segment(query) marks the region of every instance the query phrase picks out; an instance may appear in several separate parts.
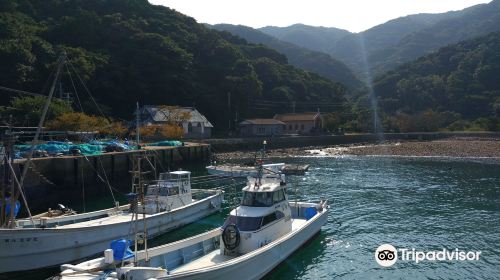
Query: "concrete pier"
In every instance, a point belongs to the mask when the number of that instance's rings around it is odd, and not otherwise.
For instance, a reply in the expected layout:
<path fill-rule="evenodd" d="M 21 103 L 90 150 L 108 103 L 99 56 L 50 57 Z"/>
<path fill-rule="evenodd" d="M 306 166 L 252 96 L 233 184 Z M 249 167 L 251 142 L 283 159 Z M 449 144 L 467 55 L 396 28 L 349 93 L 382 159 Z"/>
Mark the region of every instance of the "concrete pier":
<path fill-rule="evenodd" d="M 244 138 L 212 139 L 203 140 L 203 142 L 211 145 L 213 152 L 222 152 L 241 151 L 248 150 L 253 151 L 261 149 L 263 140 L 267 141 L 266 149 L 273 149 L 290 148 L 314 146 L 326 146 L 347 144 L 374 143 L 390 140 L 395 141 L 409 141 L 413 140 L 424 141 L 442 139 L 453 137 L 483 137 L 500 138 L 500 133 L 495 132 L 422 132 L 416 133 L 398 133 L 364 134 L 334 135 L 302 136 L 275 136 Z"/>
<path fill-rule="evenodd" d="M 81 197 L 83 191 L 89 196 L 103 194 L 109 194 L 109 186 L 103 181 L 108 181 L 113 189 L 119 189 L 125 193 L 130 191 L 131 181 L 130 171 L 132 170 L 133 156 L 140 153 L 146 153 L 151 156 L 151 164 L 156 167 L 156 173 L 183 168 L 188 164 L 198 164 L 202 165 L 210 159 L 210 149 L 208 144 L 192 143 L 186 143 L 185 146 L 175 147 L 146 147 L 142 150 L 106 153 L 92 156 L 69 156 L 42 158 L 36 158 L 32 160 L 31 167 L 24 184 L 24 188 L 30 207 L 35 210 L 45 210 L 49 207 L 53 207 L 58 203 L 67 203 L 68 197 Z M 24 168 L 25 160 L 16 160 L 15 168 L 19 173 Z M 147 169 L 154 172 L 148 165 Z"/>

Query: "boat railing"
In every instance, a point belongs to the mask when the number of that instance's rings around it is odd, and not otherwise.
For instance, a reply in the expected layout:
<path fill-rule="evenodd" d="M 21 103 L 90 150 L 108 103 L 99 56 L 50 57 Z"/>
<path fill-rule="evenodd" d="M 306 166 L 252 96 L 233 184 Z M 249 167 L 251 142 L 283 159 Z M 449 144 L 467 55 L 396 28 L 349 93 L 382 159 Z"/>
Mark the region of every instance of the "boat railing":
<path fill-rule="evenodd" d="M 172 252 L 194 245 L 202 243 L 207 241 L 213 240 L 217 240 L 221 234 L 221 229 L 217 228 L 210 231 L 194 236 L 190 238 L 159 246 L 154 248 L 148 249 L 148 257 L 152 258 L 156 256 L 161 256 L 166 254 Z M 137 254 L 137 258 L 140 260 L 145 258 L 145 251 L 139 251 Z"/>

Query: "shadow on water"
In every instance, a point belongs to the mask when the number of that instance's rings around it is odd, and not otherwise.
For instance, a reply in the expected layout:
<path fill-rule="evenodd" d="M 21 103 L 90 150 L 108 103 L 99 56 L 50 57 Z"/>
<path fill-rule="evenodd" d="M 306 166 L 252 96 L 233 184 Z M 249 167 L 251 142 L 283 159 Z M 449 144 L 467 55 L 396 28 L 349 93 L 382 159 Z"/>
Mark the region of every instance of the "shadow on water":
<path fill-rule="evenodd" d="M 325 251 L 325 245 L 327 238 L 325 233 L 321 232 L 317 234 L 310 240 L 296 251 L 264 277 L 265 280 L 284 279 L 299 279 L 308 270 L 315 266 L 315 264 L 320 262 Z"/>

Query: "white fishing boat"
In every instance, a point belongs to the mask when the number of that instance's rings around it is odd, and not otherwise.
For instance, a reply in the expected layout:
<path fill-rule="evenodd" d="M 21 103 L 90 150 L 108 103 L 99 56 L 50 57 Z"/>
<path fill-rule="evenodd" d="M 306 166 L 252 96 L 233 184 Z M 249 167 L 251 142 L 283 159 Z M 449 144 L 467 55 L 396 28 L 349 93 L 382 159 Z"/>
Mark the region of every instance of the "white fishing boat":
<path fill-rule="evenodd" d="M 317 234 L 327 220 L 328 207 L 325 200 L 317 203 L 301 202 L 289 202 L 286 193 L 286 184 L 276 176 L 269 177 L 263 176 L 261 167 L 258 178 L 250 178 L 243 190 L 241 205 L 231 211 L 229 216 L 222 227 L 187 239 L 133 253 L 122 248 L 117 251 L 109 249 L 104 252 L 104 257 L 73 265 L 61 265 L 61 274 L 55 278 L 65 280 L 90 279 L 116 280 L 149 279 L 205 279 L 257 279 L 261 278 Z"/>
<path fill-rule="evenodd" d="M 249 177 L 253 177 L 257 176 L 257 169 L 253 166 L 228 165 L 211 165 L 206 167 L 208 174 L 224 177 L 244 178 Z M 268 164 L 263 164 L 264 172 L 273 173 L 278 173 L 284 168 L 285 164 L 283 163 L 272 163 Z"/>
<path fill-rule="evenodd" d="M 190 182 L 190 171 L 176 171 L 162 174 L 156 183 L 148 186 L 143 202 L 137 202 L 127 205 L 88 213 L 78 214 L 71 213 L 67 210 L 53 211 L 27 219 L 16 220 L 14 228 L 0 228 L 0 273 L 28 270 L 56 265 L 82 259 L 96 254 L 107 248 L 112 240 L 128 236 L 133 225 L 147 232 L 147 238 L 151 238 L 200 219 L 219 210 L 223 197 L 223 192 L 219 190 L 192 190 Z"/>

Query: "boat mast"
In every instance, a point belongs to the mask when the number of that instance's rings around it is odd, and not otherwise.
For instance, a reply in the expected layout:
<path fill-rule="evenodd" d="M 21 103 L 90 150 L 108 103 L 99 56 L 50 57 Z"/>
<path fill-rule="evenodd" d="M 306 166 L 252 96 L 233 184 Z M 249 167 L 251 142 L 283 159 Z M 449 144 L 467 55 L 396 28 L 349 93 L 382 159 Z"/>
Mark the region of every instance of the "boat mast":
<path fill-rule="evenodd" d="M 32 159 L 33 153 L 36 148 L 37 143 L 43 126 L 45 121 L 46 116 L 59 78 L 63 66 L 66 59 L 66 53 L 64 50 L 59 57 L 57 63 L 57 67 L 55 77 L 50 89 L 48 97 L 43 109 L 41 117 L 30 149 L 28 155 L 26 162 L 22 171 L 22 174 L 19 181 L 21 187 L 23 184 Z M 16 200 L 19 198 L 19 192 L 16 196 Z"/>
<path fill-rule="evenodd" d="M 267 142 L 265 139 L 263 142 L 263 147 L 261 151 L 261 158 L 259 162 L 258 169 L 258 184 L 260 188 L 261 183 L 261 179 L 263 175 L 263 163 L 265 155 L 266 146 Z"/>
<path fill-rule="evenodd" d="M 42 114 L 33 140 L 31 148 L 28 153 L 28 156 L 23 168 L 20 180 L 17 180 L 17 178 L 13 168 L 14 153 L 12 150 L 7 157 L 7 150 L 5 150 L 6 160 L 4 160 L 5 168 L 8 169 L 4 177 L 11 187 L 10 196 L 11 202 L 10 217 L 3 223 L 12 228 L 15 226 L 14 219 L 15 203 L 21 195 L 30 219 L 33 225 L 32 216 L 22 189 L 23 184 L 30 166 L 31 160 L 44 124 L 47 113 L 58 82 L 62 67 L 66 58 L 66 53 L 63 51 L 58 59 L 56 72 L 54 80 L 51 86 L 47 100 L 42 110 Z M 5 202 L 6 184 L 2 191 L 3 198 L 2 205 L 6 203 Z M 11 144 L 8 146 L 13 148 L 13 140 L 10 139 Z M 15 184 L 18 188 L 18 192 L 15 192 Z M 3 206 L 2 207 L 2 212 L 6 212 Z M 3 216 L 6 220 L 5 214 Z M 12 139 L 12 135 L 9 136 Z"/>
<path fill-rule="evenodd" d="M 134 210 L 133 216 L 134 224 L 134 239 L 135 243 L 134 250 L 135 251 L 134 258 L 134 263 L 138 262 L 137 261 L 137 257 L 138 245 L 143 242 L 146 256 L 144 261 L 149 262 L 147 238 L 148 240 L 147 225 L 146 213 L 145 200 L 145 183 L 142 178 L 144 174 L 149 173 L 149 171 L 142 171 L 143 167 L 142 162 L 144 160 L 148 161 L 148 155 L 144 152 L 142 152 L 138 155 L 134 155 L 132 175 L 132 192 L 137 196 L 138 194 L 139 201 L 141 205 L 142 211 L 143 229 L 142 238 L 139 237 L 139 230 L 138 226 L 139 218 L 139 205 L 138 202 Z"/>

